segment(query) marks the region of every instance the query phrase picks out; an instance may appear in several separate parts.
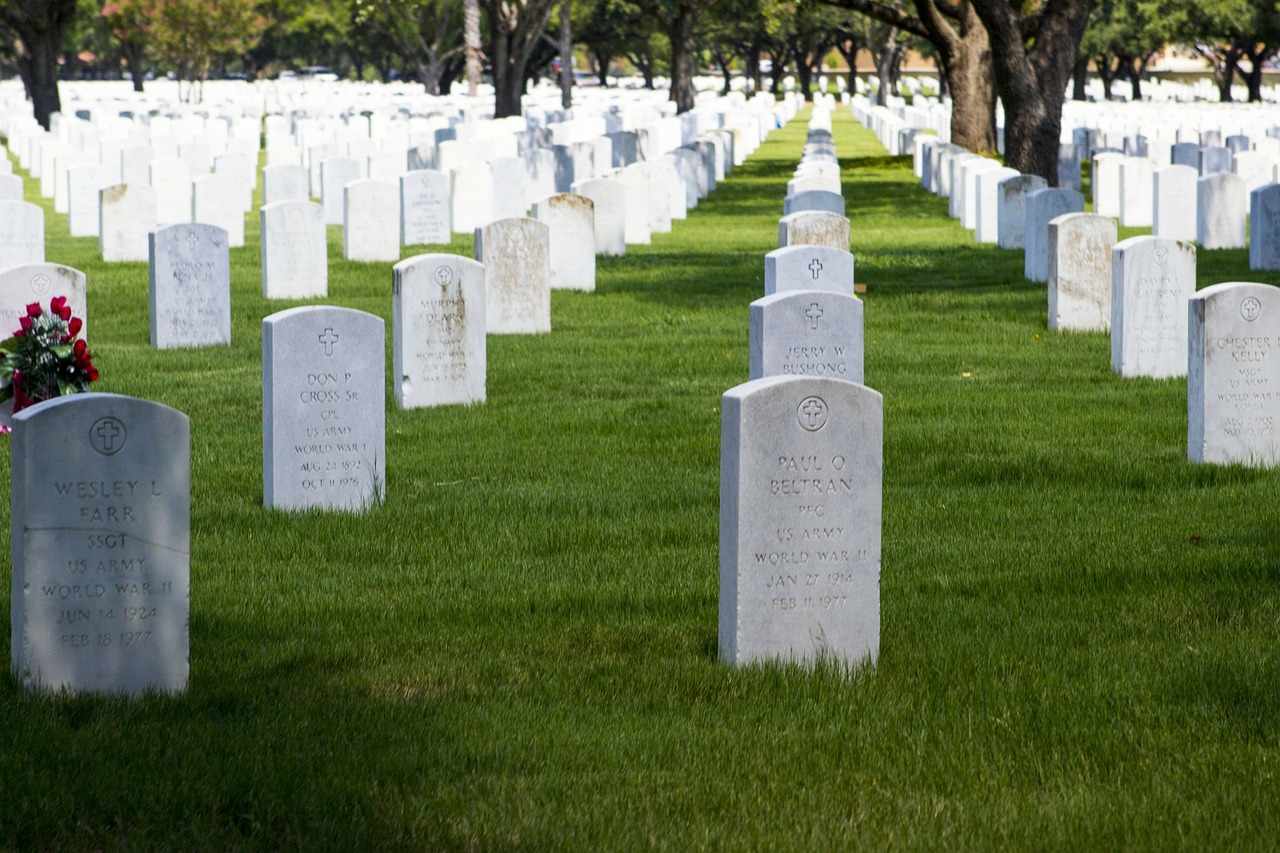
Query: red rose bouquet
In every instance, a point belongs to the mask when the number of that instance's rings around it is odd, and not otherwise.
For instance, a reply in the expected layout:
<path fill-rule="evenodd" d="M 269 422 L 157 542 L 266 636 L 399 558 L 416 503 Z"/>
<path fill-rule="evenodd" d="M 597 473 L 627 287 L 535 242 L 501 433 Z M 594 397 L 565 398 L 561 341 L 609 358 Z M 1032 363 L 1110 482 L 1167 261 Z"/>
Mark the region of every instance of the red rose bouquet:
<path fill-rule="evenodd" d="M 99 374 L 91 359 L 86 342 L 78 337 L 83 324 L 81 318 L 73 317 L 64 297 L 60 296 L 51 300 L 48 313 L 37 303 L 28 304 L 26 316 L 20 318 L 20 327 L 11 338 L 0 342 L 0 381 L 6 385 L 0 389 L 0 402 L 13 398 L 15 413 L 33 404 L 64 395 L 87 391 L 89 383 L 98 379 Z"/>

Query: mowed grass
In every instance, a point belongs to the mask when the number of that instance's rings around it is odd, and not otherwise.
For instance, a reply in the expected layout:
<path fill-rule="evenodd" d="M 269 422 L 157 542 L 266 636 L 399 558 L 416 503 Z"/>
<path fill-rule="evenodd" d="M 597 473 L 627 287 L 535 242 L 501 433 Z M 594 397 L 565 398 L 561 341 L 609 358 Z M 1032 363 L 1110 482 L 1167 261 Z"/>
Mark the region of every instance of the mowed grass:
<path fill-rule="evenodd" d="M 778 132 L 669 235 L 599 263 L 597 293 L 554 293 L 552 335 L 490 337 L 487 404 L 387 413 L 387 502 L 362 516 L 262 509 L 260 322 L 293 303 L 261 299 L 256 218 L 233 256 L 233 346 L 159 353 L 149 348 L 146 264 L 100 264 L 95 241 L 67 238 L 65 218 L 47 211 L 48 256 L 89 273 L 92 342 L 107 390 L 160 400 L 192 416 L 191 682 L 185 695 L 134 700 L 24 696 L 10 678 L 0 690 L 0 847 L 47 849 L 691 849 L 1272 848 L 1280 831 L 1280 535 L 1274 472 L 1187 464 L 1185 381 L 1123 380 L 1111 373 L 1106 335 L 1048 333 L 1044 288 L 1022 280 L 1022 254 L 977 245 L 913 179 L 908 158 L 892 158 L 842 110 L 834 121 L 866 310 L 866 381 L 886 397 L 881 657 L 875 669 L 728 668 L 716 659 L 719 401 L 747 375 L 748 304 L 763 293 L 763 255 L 774 247 L 785 187 L 805 137 L 803 119 Z M 331 229 L 330 303 L 390 316 L 390 265 L 342 262 L 338 229 Z M 1200 284 L 1250 279 L 1245 252 L 1201 252 Z"/>

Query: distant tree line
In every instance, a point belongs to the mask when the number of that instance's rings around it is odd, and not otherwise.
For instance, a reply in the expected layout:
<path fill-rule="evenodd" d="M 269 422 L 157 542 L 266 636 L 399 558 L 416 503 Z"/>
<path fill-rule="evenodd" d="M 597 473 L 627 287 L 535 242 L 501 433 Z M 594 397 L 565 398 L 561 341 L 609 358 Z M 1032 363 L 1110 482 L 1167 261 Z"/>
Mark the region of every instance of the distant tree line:
<path fill-rule="evenodd" d="M 518 115 L 521 95 L 532 80 L 554 76 L 563 88 L 563 104 L 571 105 L 574 52 L 603 86 L 621 63 L 652 87 L 665 76 L 679 112 L 693 108 L 693 78 L 699 70 L 719 72 L 726 92 L 738 75 L 751 90 L 779 92 L 788 75 L 806 99 L 834 56 L 842 57 L 852 79 L 860 51 L 874 62 L 880 101 L 897 92 L 903 57 L 912 50 L 936 62 L 942 89 L 952 98 L 952 140 L 974 151 L 994 150 L 996 99 L 1005 104 L 1005 155 L 1008 165 L 1055 180 L 1061 109 L 1067 88 L 1083 98 L 1086 75 L 1097 74 L 1108 97 L 1117 81 L 1128 81 L 1136 98 L 1150 59 L 1166 45 L 1183 45 L 1208 60 L 1224 101 L 1237 77 L 1247 84 L 1250 99 L 1261 99 L 1262 66 L 1280 51 L 1280 19 L 1273 0 L 323 0 L 0 0 L 0 63 L 21 75 L 42 124 L 58 107 L 58 76 L 129 76 L 140 91 L 149 75 L 172 75 L 191 84 L 232 72 L 253 79 L 293 68 L 327 67 L 343 78 L 416 81 L 434 95 L 462 80 L 473 94 L 483 75 L 493 85 L 496 116 Z"/>

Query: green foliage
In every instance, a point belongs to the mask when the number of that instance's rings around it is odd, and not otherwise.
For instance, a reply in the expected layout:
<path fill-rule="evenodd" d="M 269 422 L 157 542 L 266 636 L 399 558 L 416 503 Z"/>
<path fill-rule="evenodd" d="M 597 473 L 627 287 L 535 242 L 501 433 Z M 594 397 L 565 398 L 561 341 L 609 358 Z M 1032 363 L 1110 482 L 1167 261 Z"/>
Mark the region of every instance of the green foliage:
<path fill-rule="evenodd" d="M 670 234 L 600 263 L 597 293 L 555 292 L 550 336 L 490 336 L 487 404 L 387 413 L 387 501 L 359 519 L 261 508 L 261 317 L 292 304 L 261 299 L 256 216 L 233 255 L 233 346 L 157 353 L 148 346 L 145 264 L 100 264 L 93 241 L 66 237 L 65 218 L 47 209 L 50 257 L 86 270 L 104 390 L 157 399 L 192 415 L 192 681 L 186 695 L 135 700 L 23 697 L 11 679 L 0 688 L 0 849 L 531 849 L 535 850 L 1164 849 L 1269 848 L 1280 829 L 1273 779 L 1280 746 L 1280 548 L 1274 506 L 1278 472 L 1186 464 L 1184 383 L 1118 378 L 1109 369 L 1107 336 L 1047 332 L 1044 288 L 1022 279 L 1022 254 L 977 245 L 912 178 L 907 158 L 891 158 L 841 110 L 833 121 L 866 309 L 866 378 L 886 399 L 882 656 L 874 669 L 727 668 L 716 661 L 719 395 L 747 377 L 747 305 L 762 294 L 762 256 L 776 245 L 776 220 L 804 139 L 804 117 L 776 134 Z M 388 265 L 343 262 L 334 228 L 329 300 L 391 318 Z M 1201 283 L 1252 277 L 1244 251 L 1200 252 Z M 407 249 L 471 251 L 462 235 L 449 246 Z M 0 444 L 0 483 L 8 477 L 8 448 Z"/>

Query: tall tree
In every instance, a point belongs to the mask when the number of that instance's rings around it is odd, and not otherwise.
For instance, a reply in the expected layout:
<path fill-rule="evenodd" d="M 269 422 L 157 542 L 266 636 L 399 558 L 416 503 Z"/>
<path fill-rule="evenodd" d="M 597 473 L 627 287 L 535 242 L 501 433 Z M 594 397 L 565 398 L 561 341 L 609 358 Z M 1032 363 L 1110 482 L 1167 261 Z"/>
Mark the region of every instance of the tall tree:
<path fill-rule="evenodd" d="M 132 80 L 134 92 L 144 92 L 144 63 L 147 47 L 152 37 L 152 27 L 158 13 L 156 0 L 110 0 L 100 9 L 99 18 L 109 30 L 123 57 Z"/>
<path fill-rule="evenodd" d="M 859 12 L 927 40 L 934 48 L 945 72 L 946 84 L 952 99 L 951 142 L 974 151 L 994 151 L 996 147 L 995 110 L 996 95 L 990 42 L 986 28 L 971 0 L 912 0 L 913 14 L 907 10 L 904 0 L 825 0 L 835 5 Z"/>
<path fill-rule="evenodd" d="M 441 83 L 447 61 L 463 51 L 462 32 L 463 21 L 456 3 L 448 0 L 355 0 L 355 25 L 369 28 L 378 38 L 383 39 L 393 54 L 417 70 L 418 79 L 428 94 L 441 94 Z"/>
<path fill-rule="evenodd" d="M 1261 100 L 1262 65 L 1280 50 L 1280 15 L 1273 0 L 1167 0 L 1163 12 L 1172 20 L 1176 20 L 1182 41 L 1189 45 L 1211 64 L 1221 100 L 1227 102 L 1233 99 L 1232 86 L 1236 73 L 1247 83 L 1250 101 Z M 1242 65 L 1242 60 L 1249 60 L 1248 71 Z"/>
<path fill-rule="evenodd" d="M 11 43 L 16 41 L 18 45 L 16 60 L 27 96 L 31 100 L 36 120 L 48 130 L 52 114 L 60 110 L 60 98 L 58 88 L 58 60 L 64 38 L 76 15 L 76 0 L 1 0 L 0 5 L 0 37 Z"/>
<path fill-rule="evenodd" d="M 179 79 L 190 83 L 187 97 L 198 99 L 197 86 L 206 79 L 214 62 L 227 56 L 244 54 L 257 43 L 266 24 L 265 20 L 257 11 L 255 0 L 158 0 L 157 16 L 151 29 L 156 56 L 175 72 Z"/>
<path fill-rule="evenodd" d="M 988 33 L 999 94 L 1005 109 L 1005 163 L 1013 168 L 1044 177 L 1051 186 L 1057 186 L 1058 147 L 1061 128 L 1061 116 L 1067 82 L 1071 78 L 1079 45 L 1092 7 L 1092 0 L 1048 0 L 1034 13 L 1023 13 L 1021 0 L 970 0 Z"/>
<path fill-rule="evenodd" d="M 528 64 L 536 49 L 542 42 L 549 18 L 556 0 L 483 0 L 489 29 L 489 53 L 495 90 L 495 117 L 515 116 L 521 114 L 521 98 L 525 87 Z"/>
<path fill-rule="evenodd" d="M 646 13 L 654 18 L 670 43 L 671 51 L 671 100 L 676 103 L 678 113 L 688 112 L 694 107 L 695 93 L 693 80 L 696 70 L 696 56 L 697 52 L 696 29 L 701 17 L 716 8 L 720 0 L 637 0 L 637 5 Z"/>

